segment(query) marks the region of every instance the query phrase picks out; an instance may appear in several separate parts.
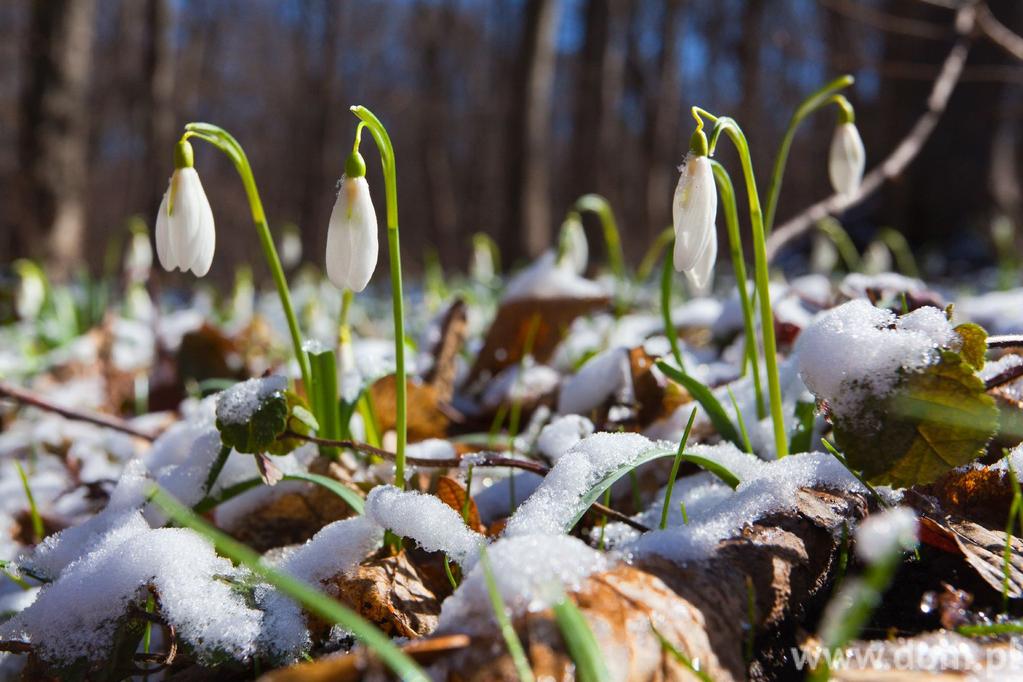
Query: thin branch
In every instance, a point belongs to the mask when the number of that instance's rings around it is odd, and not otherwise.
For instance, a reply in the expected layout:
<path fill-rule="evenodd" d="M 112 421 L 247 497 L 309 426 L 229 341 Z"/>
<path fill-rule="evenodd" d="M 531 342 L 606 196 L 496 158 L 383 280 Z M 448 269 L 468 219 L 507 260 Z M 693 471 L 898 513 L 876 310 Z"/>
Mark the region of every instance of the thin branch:
<path fill-rule="evenodd" d="M 999 335 L 997 336 L 989 336 L 987 339 L 987 346 L 989 349 L 994 348 L 1019 348 L 1023 347 L 1023 335 Z"/>
<path fill-rule="evenodd" d="M 803 234 L 819 221 L 827 216 L 840 213 L 861 202 L 876 191 L 887 181 L 899 176 L 918 154 L 930 136 L 944 112 L 953 91 L 962 73 L 969 51 L 976 23 L 977 10 L 975 1 L 958 8 L 955 19 L 956 32 L 959 37 L 946 58 L 927 100 L 927 109 L 914 125 L 908 134 L 882 163 L 865 176 L 857 192 L 852 195 L 835 194 L 811 206 L 795 217 L 773 230 L 767 241 L 767 256 L 772 261 L 781 248 L 790 241 Z"/>
<path fill-rule="evenodd" d="M 1010 367 L 985 381 L 985 390 L 989 390 L 1013 381 L 1023 375 L 1023 363 Z"/>
<path fill-rule="evenodd" d="M 943 40 L 949 36 L 949 31 L 946 26 L 927 21 L 896 16 L 852 0 L 820 0 L 820 4 L 835 13 L 873 27 L 884 32 L 931 40 Z"/>
<path fill-rule="evenodd" d="M 977 26 L 986 37 L 1009 54 L 1017 59 L 1023 61 L 1023 37 L 1009 29 L 995 17 L 986 3 L 978 6 L 977 21 Z"/>
<path fill-rule="evenodd" d="M 155 435 L 138 429 L 121 419 L 111 416 L 93 412 L 87 412 L 61 406 L 46 399 L 35 393 L 9 383 L 0 381 L 0 397 L 7 397 L 19 403 L 55 413 L 69 419 L 91 423 L 103 427 L 122 432 L 135 437 L 150 441 L 155 440 Z"/>
<path fill-rule="evenodd" d="M 305 435 L 290 431 L 286 431 L 283 436 L 330 447 L 344 448 L 378 456 L 394 462 L 396 454 L 361 442 L 349 440 L 334 440 Z M 550 469 L 540 463 L 485 454 L 471 455 L 473 465 L 479 467 L 513 468 L 531 472 L 540 476 L 546 476 Z M 406 463 L 423 468 L 461 468 L 464 458 L 431 459 L 411 457 L 406 457 Z M 650 529 L 626 515 L 595 501 L 592 506 L 593 510 L 642 532 L 646 532 Z"/>

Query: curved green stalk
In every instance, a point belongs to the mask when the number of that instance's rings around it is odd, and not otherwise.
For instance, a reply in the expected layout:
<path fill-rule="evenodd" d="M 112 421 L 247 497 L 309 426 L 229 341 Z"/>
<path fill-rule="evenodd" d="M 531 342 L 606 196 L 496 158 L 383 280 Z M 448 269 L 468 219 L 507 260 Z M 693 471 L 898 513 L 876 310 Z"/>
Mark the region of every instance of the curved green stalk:
<path fill-rule="evenodd" d="M 850 86 L 854 83 L 854 78 L 850 75 L 843 75 L 827 84 L 804 100 L 792 115 L 787 129 L 778 150 L 773 167 L 766 205 L 765 228 L 766 234 L 770 234 L 773 227 L 778 198 L 780 191 L 787 159 L 794 136 L 800 124 L 807 116 L 830 103 L 832 98 L 837 92 Z"/>
<path fill-rule="evenodd" d="M 653 243 L 646 252 L 641 260 L 636 272 L 636 278 L 639 282 L 643 282 L 650 276 L 657 261 L 667 246 L 673 242 L 675 235 L 673 226 L 668 226 L 660 232 Z"/>
<path fill-rule="evenodd" d="M 848 272 L 858 272 L 861 268 L 861 257 L 852 240 L 839 221 L 831 216 L 827 216 L 817 222 L 817 228 L 831 240 L 843 261 Z"/>
<path fill-rule="evenodd" d="M 405 362 L 405 337 L 403 307 L 402 278 L 400 257 L 395 162 L 393 147 L 386 129 L 376 116 L 364 106 L 353 106 L 350 110 L 362 121 L 370 132 L 379 151 L 383 169 L 385 188 L 387 229 L 392 290 L 392 301 L 395 343 L 396 381 L 396 432 L 397 436 L 395 486 L 404 489 L 405 452 L 407 440 L 407 384 Z"/>
<path fill-rule="evenodd" d="M 895 257 L 897 266 L 902 273 L 910 277 L 919 278 L 920 272 L 910 246 L 902 233 L 890 227 L 884 227 L 878 232 L 878 237 L 889 249 Z"/>
<path fill-rule="evenodd" d="M 603 196 L 591 193 L 580 197 L 575 204 L 575 209 L 580 212 L 587 211 L 595 213 L 601 221 L 607 252 L 609 264 L 614 275 L 620 280 L 624 282 L 626 278 L 624 256 L 617 222 L 610 204 Z"/>
<path fill-rule="evenodd" d="M 725 215 L 731 257 L 743 314 L 746 342 L 745 353 L 750 362 L 756 399 L 757 417 L 761 419 L 766 416 L 761 383 L 753 307 L 747 286 L 747 276 L 741 238 L 733 183 L 725 168 L 718 162 L 712 159 L 710 161 Z"/>
<path fill-rule="evenodd" d="M 746 184 L 753 237 L 753 245 L 755 264 L 755 280 L 761 315 L 761 324 L 776 452 L 776 457 L 781 458 L 788 454 L 788 443 L 782 410 L 782 398 L 778 371 L 777 348 L 769 288 L 769 269 L 766 251 L 766 241 L 762 211 L 747 140 L 739 125 L 730 117 L 717 117 L 695 106 L 692 113 L 706 117 L 715 123 L 709 142 L 709 150 L 712 155 L 721 132 L 726 133 L 739 153 Z"/>
<path fill-rule="evenodd" d="M 678 334 L 671 316 L 671 301 L 672 281 L 674 273 L 672 259 L 672 255 L 674 240 L 672 239 L 665 245 L 661 279 L 661 294 L 660 298 L 662 318 L 665 326 L 665 333 L 668 338 L 672 354 L 678 367 L 682 373 L 686 373 L 685 366 L 678 341 Z"/>
<path fill-rule="evenodd" d="M 215 146 L 232 160 L 243 184 L 263 251 L 276 287 L 288 325 L 295 354 L 306 390 L 311 386 L 310 369 L 309 361 L 303 348 L 302 337 L 294 311 L 284 271 L 272 237 L 251 168 L 244 151 L 238 142 L 225 130 L 209 123 L 193 122 L 185 126 L 186 133 L 184 138 L 195 137 Z"/>

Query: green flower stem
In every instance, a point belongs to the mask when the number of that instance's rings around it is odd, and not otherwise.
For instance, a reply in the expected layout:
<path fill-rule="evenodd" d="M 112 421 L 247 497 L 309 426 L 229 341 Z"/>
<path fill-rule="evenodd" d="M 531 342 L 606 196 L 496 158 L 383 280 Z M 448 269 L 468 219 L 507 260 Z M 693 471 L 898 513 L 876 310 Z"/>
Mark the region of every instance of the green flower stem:
<path fill-rule="evenodd" d="M 639 282 L 643 282 L 650 276 L 657 261 L 666 247 L 673 242 L 675 235 L 673 226 L 668 226 L 659 233 L 654 242 L 644 255 L 636 271 L 636 278 Z"/>
<path fill-rule="evenodd" d="M 674 238 L 665 245 L 661 277 L 661 294 L 660 299 L 662 316 L 665 328 L 665 333 L 668 339 L 673 356 L 678 367 L 682 372 L 686 373 L 685 365 L 682 356 L 678 340 L 678 334 L 671 316 L 671 297 L 673 276 L 674 272 L 672 258 Z"/>
<path fill-rule="evenodd" d="M 405 452 L 407 440 L 407 383 L 405 361 L 405 339 L 401 266 L 399 240 L 395 161 L 393 146 L 386 130 L 378 118 L 364 106 L 353 106 L 350 110 L 362 121 L 370 132 L 379 151 L 383 169 L 385 188 L 387 229 L 392 290 L 392 303 L 395 341 L 396 383 L 396 432 L 397 438 L 395 466 L 395 485 L 402 490 L 405 486 Z"/>
<path fill-rule="evenodd" d="M 792 115 L 787 129 L 777 152 L 772 172 L 766 206 L 765 230 L 768 235 L 773 228 L 777 203 L 780 192 L 789 151 L 796 132 L 802 121 L 808 116 L 819 109 L 833 102 L 832 97 L 839 91 L 851 86 L 854 82 L 854 78 L 850 75 L 844 75 L 830 82 L 804 100 Z"/>
<path fill-rule="evenodd" d="M 861 257 L 852 240 L 839 221 L 828 215 L 817 222 L 816 227 L 831 240 L 845 265 L 848 272 L 858 272 L 861 268 Z"/>
<path fill-rule="evenodd" d="M 340 439 L 342 435 L 340 412 L 338 397 L 337 370 L 334 350 L 327 350 L 309 353 L 311 367 L 312 383 L 310 394 L 313 400 L 313 404 L 317 406 L 318 434 L 327 439 Z M 340 452 L 338 448 L 320 445 L 321 455 L 335 459 L 339 456 Z"/>
<path fill-rule="evenodd" d="M 250 165 L 243 149 L 234 137 L 220 127 L 208 123 L 195 122 L 185 125 L 186 133 L 183 139 L 195 137 L 215 146 L 231 159 L 241 179 L 248 199 L 253 220 L 286 317 L 296 357 L 306 389 L 311 385 L 309 360 L 303 348 L 301 332 L 295 315 L 285 274 L 272 237 Z"/>
<path fill-rule="evenodd" d="M 777 350 L 773 314 L 770 301 L 769 282 L 769 273 L 763 217 L 747 140 L 739 125 L 730 117 L 716 117 L 704 110 L 693 107 L 694 116 L 705 116 L 715 123 L 709 142 L 709 149 L 712 155 L 721 132 L 726 133 L 739 153 L 747 190 L 753 238 L 756 288 L 760 306 L 762 333 L 776 451 L 776 457 L 781 458 L 788 454 L 788 444 L 782 410 L 782 400 L 778 369 Z"/>
<path fill-rule="evenodd" d="M 603 196 L 596 194 L 586 194 L 577 200 L 574 209 L 579 212 L 588 211 L 595 213 L 601 222 L 606 246 L 609 264 L 614 275 L 623 282 L 626 280 L 626 274 L 623 249 L 621 243 L 620 234 L 614 213 L 608 201 Z"/>
<path fill-rule="evenodd" d="M 766 415 L 760 376 L 753 305 L 748 291 L 747 276 L 739 225 L 734 187 L 730 177 L 725 168 L 712 158 L 710 162 L 718 189 L 725 216 L 732 262 L 743 314 L 746 342 L 746 355 L 750 363 L 756 399 L 757 417 L 762 420 Z"/>
<path fill-rule="evenodd" d="M 890 227 L 885 227 L 878 232 L 878 239 L 887 246 L 895 257 L 897 266 L 902 273 L 909 277 L 920 278 L 920 272 L 910 246 L 902 233 Z"/>

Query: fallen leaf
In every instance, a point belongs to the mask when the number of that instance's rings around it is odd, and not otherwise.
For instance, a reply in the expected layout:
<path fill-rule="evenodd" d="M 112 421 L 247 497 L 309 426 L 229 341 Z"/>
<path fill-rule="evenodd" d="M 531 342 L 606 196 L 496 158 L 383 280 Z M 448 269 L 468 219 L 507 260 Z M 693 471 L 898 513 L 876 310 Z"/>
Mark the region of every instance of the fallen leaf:
<path fill-rule="evenodd" d="M 404 551 L 396 555 L 377 558 L 363 564 L 350 576 L 338 576 L 327 582 L 335 586 L 340 597 L 361 615 L 389 635 L 414 638 L 428 634 L 436 628 L 440 611 L 440 604 L 435 595 L 424 583 L 416 566 L 409 559 Z"/>
<path fill-rule="evenodd" d="M 533 319 L 539 317 L 531 354 L 540 364 L 547 361 L 575 318 L 608 307 L 611 301 L 607 296 L 591 298 L 564 298 L 515 300 L 501 305 L 485 339 L 484 344 L 464 384 L 471 387 L 481 378 L 494 376 L 504 368 L 518 363 L 521 359 Z"/>
<path fill-rule="evenodd" d="M 448 506 L 461 515 L 467 499 L 466 490 L 454 479 L 444 476 L 440 476 L 437 481 L 436 495 Z M 484 532 L 485 528 L 481 523 L 477 507 L 475 501 L 469 498 L 466 523 L 468 527 L 478 532 Z"/>

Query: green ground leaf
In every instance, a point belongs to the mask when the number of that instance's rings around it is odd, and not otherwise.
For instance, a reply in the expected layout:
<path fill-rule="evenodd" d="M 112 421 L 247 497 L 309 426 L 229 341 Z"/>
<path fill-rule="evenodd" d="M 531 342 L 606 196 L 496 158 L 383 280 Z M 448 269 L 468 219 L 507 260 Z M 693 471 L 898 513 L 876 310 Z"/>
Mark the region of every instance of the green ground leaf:
<path fill-rule="evenodd" d="M 966 323 L 956 326 L 954 332 L 962 339 L 959 353 L 962 359 L 978 371 L 984 368 L 987 349 L 987 333 L 981 326 L 971 323 Z"/>
<path fill-rule="evenodd" d="M 971 462 L 983 454 L 987 443 L 998 427 L 998 411 L 993 398 L 985 393 L 984 382 L 975 373 L 978 344 L 985 344 L 983 329 L 963 329 L 961 351 L 942 351 L 940 361 L 922 372 L 909 374 L 891 394 L 859 414 L 842 417 L 834 415 L 835 439 L 845 453 L 850 467 L 863 472 L 864 477 L 872 483 L 906 487 L 931 482 L 947 471 Z M 881 426 L 877 428 L 861 428 L 865 416 Z"/>
<path fill-rule="evenodd" d="M 302 440 L 294 437 L 280 437 L 283 432 L 287 431 L 306 436 L 319 429 L 317 421 L 303 399 L 291 391 L 286 391 L 285 395 L 288 412 L 284 429 L 278 433 L 274 440 L 267 448 L 268 453 L 274 455 L 286 455 L 305 443 Z"/>

